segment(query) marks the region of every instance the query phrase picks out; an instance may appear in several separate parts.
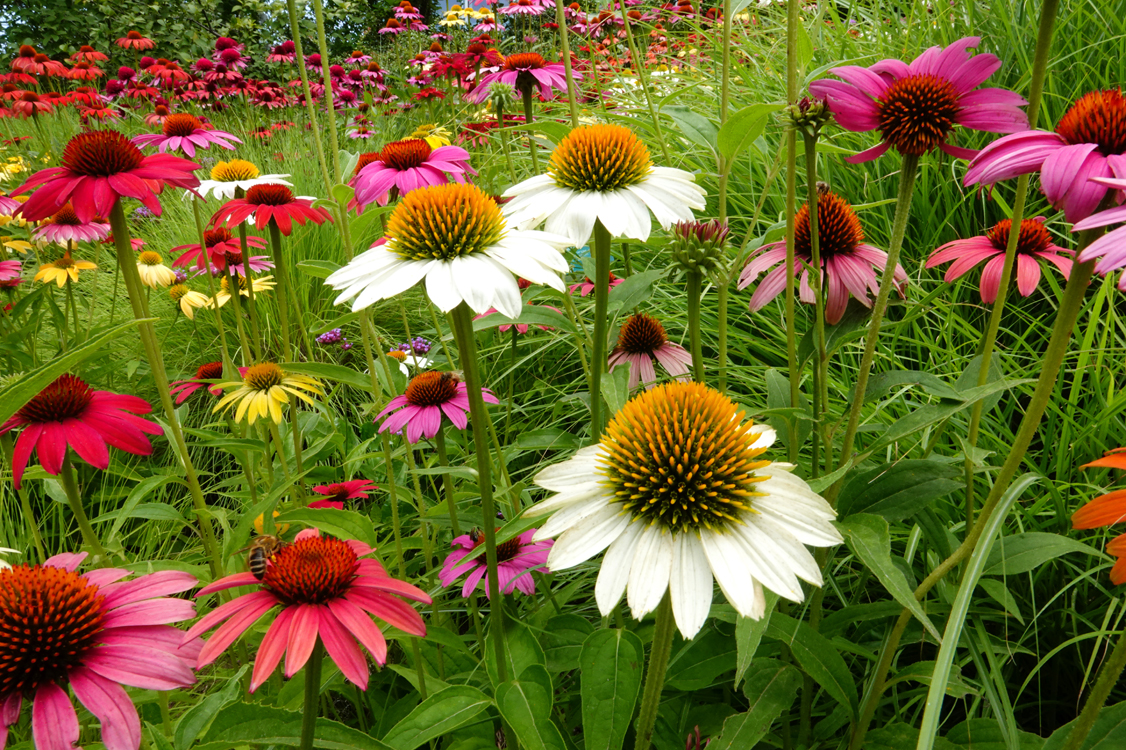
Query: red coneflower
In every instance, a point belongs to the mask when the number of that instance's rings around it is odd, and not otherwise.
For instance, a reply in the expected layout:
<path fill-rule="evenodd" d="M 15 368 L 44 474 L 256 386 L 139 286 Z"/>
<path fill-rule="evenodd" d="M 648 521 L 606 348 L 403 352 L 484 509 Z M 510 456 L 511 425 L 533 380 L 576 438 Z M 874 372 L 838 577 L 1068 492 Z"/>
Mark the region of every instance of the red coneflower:
<path fill-rule="evenodd" d="M 1086 504 L 1072 515 L 1072 528 L 1077 529 L 1090 529 L 1110 526 L 1126 519 L 1126 489 L 1119 489 L 1097 497 Z M 1110 573 L 1110 581 L 1117 585 L 1126 582 L 1126 533 L 1116 537 L 1107 544 L 1106 551 L 1117 559 Z M 1082 466 L 1083 470 L 1092 467 L 1126 470 L 1126 447 L 1120 447 L 1106 452 L 1104 456 Z"/>
<path fill-rule="evenodd" d="M 222 389 L 217 383 L 211 384 L 199 381 L 215 381 L 222 380 L 223 372 L 223 363 L 218 361 L 202 364 L 198 369 L 193 379 L 170 382 L 170 395 L 175 396 L 175 405 L 180 405 L 193 394 L 206 386 L 211 394 L 215 396 L 222 396 Z"/>
<path fill-rule="evenodd" d="M 13 479 L 17 489 L 32 452 L 36 450 L 43 469 L 54 476 L 59 474 L 69 446 L 83 460 L 102 470 L 108 469 L 109 457 L 107 444 L 135 455 L 151 455 L 152 446 L 145 434 L 162 434 L 161 426 L 135 415 L 148 414 L 152 409 L 147 402 L 135 396 L 92 390 L 81 378 L 65 373 L 31 399 L 0 427 L 0 435 L 22 426 L 13 454 Z"/>
<path fill-rule="evenodd" d="M 320 485 L 312 488 L 313 492 L 325 496 L 325 500 L 320 500 L 310 503 L 308 507 L 317 507 L 342 509 L 345 500 L 363 498 L 368 498 L 368 492 L 380 489 L 370 480 L 358 479 L 325 485 Z"/>
<path fill-rule="evenodd" d="M 41 114 L 49 114 L 54 111 L 54 107 L 51 103 L 34 92 L 28 91 L 23 91 L 10 107 L 18 115 L 24 118 L 35 117 Z"/>
<path fill-rule="evenodd" d="M 225 226 L 204 231 L 205 253 L 199 244 L 188 244 L 171 248 L 170 253 L 185 251 L 173 261 L 172 267 L 188 266 L 193 260 L 198 269 L 203 270 L 207 262 L 220 269 L 225 268 L 225 257 L 231 253 L 241 254 L 240 240 Z M 246 240 L 248 248 L 265 249 L 266 243 L 262 238 L 250 235 Z"/>
<path fill-rule="evenodd" d="M 94 63 L 108 60 L 108 56 L 96 50 L 91 45 L 82 45 L 79 50 L 74 53 L 70 59 L 79 62 Z"/>
<path fill-rule="evenodd" d="M 136 198 L 157 216 L 163 212 L 158 197 L 166 186 L 193 188 L 199 185 L 199 181 L 192 172 L 199 166 L 185 159 L 165 154 L 145 155 L 127 138 L 115 130 L 98 130 L 77 134 L 65 147 L 59 166 L 39 171 L 11 194 L 18 195 L 32 188 L 39 187 L 21 208 L 21 215 L 28 220 L 39 220 L 56 212 L 69 201 L 81 221 L 90 222 L 96 216 L 109 216 L 120 197 Z"/>
<path fill-rule="evenodd" d="M 14 71 L 24 71 L 29 67 L 33 66 L 37 51 L 32 45 L 21 45 L 18 50 L 17 56 L 13 59 L 10 65 L 10 69 Z"/>
<path fill-rule="evenodd" d="M 261 229 L 267 226 L 272 219 L 276 222 L 281 232 L 287 236 L 291 233 L 293 221 L 302 226 L 307 220 L 319 225 L 333 219 L 325 209 L 313 208 L 311 200 L 296 198 L 287 186 L 275 184 L 263 184 L 251 187 L 243 198 L 232 199 L 222 206 L 212 218 L 211 222 L 214 227 L 225 226 L 235 226 L 253 216 L 256 228 Z"/>
<path fill-rule="evenodd" d="M 82 62 L 77 62 L 69 72 L 69 77 L 74 80 L 94 80 L 104 75 L 103 71 L 90 63 Z"/>
<path fill-rule="evenodd" d="M 155 47 L 155 42 L 145 37 L 135 30 L 130 30 L 125 37 L 117 39 L 115 43 L 119 46 L 126 49 L 143 50 L 151 49 Z"/>
<path fill-rule="evenodd" d="M 257 590 L 222 605 L 207 614 L 183 636 L 185 644 L 226 621 L 205 644 L 197 659 L 197 670 L 211 663 L 248 628 L 276 606 L 282 607 L 261 641 L 251 678 L 249 691 L 253 692 L 268 678 L 286 654 L 284 673 L 287 678 L 302 670 L 319 639 L 346 679 L 364 690 L 368 684 L 368 662 L 356 641 L 368 651 L 379 665 L 386 664 L 387 648 L 383 634 L 371 619 L 372 615 L 409 634 L 424 638 L 427 628 L 418 612 L 398 596 L 429 605 L 431 598 L 417 587 L 390 577 L 379 561 L 365 556 L 374 550 L 360 541 L 321 537 L 317 528 L 300 531 L 294 543 L 283 547 L 267 561 L 267 568 L 261 581 L 249 572 L 226 576 L 200 590 L 197 597 L 240 586 L 255 586 Z"/>
<path fill-rule="evenodd" d="M 85 124 L 91 117 L 102 122 L 121 118 L 121 114 L 118 110 L 100 102 L 95 101 L 87 105 L 79 105 L 79 114 Z"/>

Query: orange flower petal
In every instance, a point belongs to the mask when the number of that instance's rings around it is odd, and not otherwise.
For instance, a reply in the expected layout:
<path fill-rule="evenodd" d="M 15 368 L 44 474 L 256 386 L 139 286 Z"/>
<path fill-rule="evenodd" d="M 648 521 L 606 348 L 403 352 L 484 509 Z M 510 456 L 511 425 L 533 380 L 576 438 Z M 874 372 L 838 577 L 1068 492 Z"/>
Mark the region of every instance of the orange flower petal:
<path fill-rule="evenodd" d="M 1072 516 L 1073 529 L 1090 529 L 1113 524 L 1126 519 L 1126 489 L 1120 489 L 1101 496 L 1091 501 L 1075 512 Z"/>
<path fill-rule="evenodd" d="M 1083 465 L 1081 468 L 1085 469 L 1090 467 L 1113 468 L 1126 470 L 1126 453 L 1119 453 L 1119 451 L 1124 451 L 1124 448 L 1120 448 L 1113 451 L 1109 452 L 1103 457 Z"/>

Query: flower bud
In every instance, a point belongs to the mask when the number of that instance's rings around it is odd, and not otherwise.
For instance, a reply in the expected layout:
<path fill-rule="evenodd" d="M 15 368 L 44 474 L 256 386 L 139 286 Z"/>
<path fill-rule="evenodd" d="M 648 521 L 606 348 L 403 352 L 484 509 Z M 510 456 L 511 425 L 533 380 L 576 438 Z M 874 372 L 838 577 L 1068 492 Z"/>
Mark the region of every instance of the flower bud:
<path fill-rule="evenodd" d="M 724 245 L 729 232 L 728 225 L 715 220 L 704 222 L 679 222 L 673 226 L 673 237 L 670 247 L 674 262 L 684 270 L 708 273 L 719 267 L 724 255 Z"/>

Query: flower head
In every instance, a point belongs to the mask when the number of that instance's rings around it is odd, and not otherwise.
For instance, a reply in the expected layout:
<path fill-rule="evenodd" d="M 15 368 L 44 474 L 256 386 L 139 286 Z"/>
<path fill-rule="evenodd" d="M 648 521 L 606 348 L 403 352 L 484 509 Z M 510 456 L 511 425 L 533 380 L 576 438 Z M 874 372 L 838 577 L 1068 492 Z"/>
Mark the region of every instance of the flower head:
<path fill-rule="evenodd" d="M 64 373 L 26 403 L 11 417 L 0 426 L 0 435 L 21 427 L 15 446 L 12 469 L 15 486 L 19 487 L 24 470 L 33 451 L 37 451 L 42 468 L 51 475 L 59 475 L 68 448 L 72 448 L 77 456 L 98 469 L 104 470 L 109 467 L 108 445 L 135 455 L 151 455 L 152 447 L 146 435 L 159 435 L 162 431 L 160 426 L 138 416 L 150 413 L 151 407 L 147 402 L 135 396 L 95 390 L 78 377 Z"/>
<path fill-rule="evenodd" d="M 80 260 L 76 260 L 71 257 L 71 252 L 68 248 L 61 257 L 51 262 L 41 265 L 33 280 L 45 283 L 56 283 L 59 288 L 64 287 L 68 282 L 77 283 L 80 271 L 97 269 L 94 263 Z"/>
<path fill-rule="evenodd" d="M 139 32 L 132 30 L 124 37 L 116 39 L 116 44 L 124 49 L 142 50 L 154 49 L 155 45 L 154 41 L 145 37 Z"/>
<path fill-rule="evenodd" d="M 334 503 L 336 508 L 340 508 L 345 500 L 364 498 L 368 498 L 368 493 L 379 489 L 371 480 L 359 479 L 312 487 L 312 491 L 325 497 L 325 501 L 316 501 Z"/>
<path fill-rule="evenodd" d="M 248 282 L 246 275 L 237 274 L 232 277 L 236 279 L 240 296 L 249 297 L 252 292 L 256 296 L 272 290 L 276 286 L 272 276 L 261 276 L 253 278 L 252 282 Z M 230 284 L 232 276 L 224 275 L 220 280 L 220 290 L 216 292 L 215 296 L 206 303 L 206 307 L 223 307 L 231 298 Z"/>
<path fill-rule="evenodd" d="M 174 261 L 173 267 L 185 267 L 194 261 L 198 269 L 203 270 L 209 263 L 213 268 L 226 269 L 228 255 L 235 254 L 241 255 L 241 241 L 225 226 L 204 231 L 204 246 L 193 244 L 178 246 L 171 249 L 173 253 L 184 250 Z M 246 238 L 247 248 L 265 249 L 265 242 L 262 238 L 251 235 Z"/>
<path fill-rule="evenodd" d="M 691 354 L 681 346 L 669 341 L 663 326 L 657 319 L 645 313 L 638 313 L 628 317 L 621 327 L 617 344 L 608 357 L 609 372 L 624 364 L 630 364 L 628 387 L 632 390 L 642 383 L 651 389 L 657 380 L 654 362 L 659 362 L 669 375 L 680 377 L 689 373 L 692 361 Z"/>
<path fill-rule="evenodd" d="M 575 284 L 570 287 L 569 291 L 573 294 L 577 292 L 583 297 L 588 296 L 595 288 L 595 283 L 588 277 L 584 277 L 583 281 Z M 624 279 L 618 277 L 611 271 L 609 275 L 609 289 L 613 289 L 623 283 Z"/>
<path fill-rule="evenodd" d="M 109 235 L 110 225 L 96 217 L 94 221 L 84 222 L 79 219 L 72 206 L 67 204 L 45 220 L 33 231 L 33 238 L 50 241 L 65 247 L 70 243 L 80 241 L 96 241 L 105 239 Z"/>
<path fill-rule="evenodd" d="M 585 245 L 591 237 L 595 221 L 599 220 L 612 235 L 647 241 L 651 230 L 650 210 L 663 228 L 667 228 L 677 221 L 693 220 L 693 209 L 704 209 L 704 189 L 696 185 L 691 174 L 678 169 L 653 166 L 646 146 L 630 129 L 617 125 L 592 125 L 576 128 L 562 139 L 552 154 L 547 174 L 536 176 L 506 190 L 503 196 L 513 198 L 504 207 L 504 212 L 516 226 L 529 227 L 545 222 L 546 231 L 568 237 L 575 246 Z"/>
<path fill-rule="evenodd" d="M 204 199 L 211 193 L 214 197 L 229 200 L 234 198 L 237 190 L 246 191 L 258 185 L 267 184 L 276 184 L 292 187 L 292 184 L 284 179 L 289 174 L 261 174 L 257 166 L 251 162 L 240 159 L 233 159 L 229 161 L 219 161 L 210 171 L 210 179 L 201 181 L 197 191 Z"/>
<path fill-rule="evenodd" d="M 877 158 L 893 147 L 901 154 L 919 156 L 937 148 L 958 158 L 972 158 L 977 152 L 948 144 L 955 125 L 988 132 L 1011 133 L 1027 127 L 1027 117 L 1020 108 L 1027 102 L 1017 94 L 1003 89 L 974 89 L 1001 67 L 1001 61 L 992 54 L 969 55 L 969 50 L 978 46 L 980 37 L 966 37 L 945 48 L 930 47 L 909 64 L 893 59 L 882 60 L 869 68 L 846 66 L 829 69 L 843 81 L 819 80 L 810 85 L 812 95 L 824 99 L 841 127 L 857 132 L 880 131 L 881 143 L 846 160 L 853 164 Z"/>
<path fill-rule="evenodd" d="M 137 750 L 141 740 L 140 717 L 125 687 L 165 691 L 191 686 L 195 681 L 190 665 L 199 649 L 197 644 L 180 645 L 180 631 L 170 625 L 193 617 L 194 604 L 171 596 L 193 588 L 197 579 L 180 571 L 161 571 L 125 581 L 130 571 L 105 567 L 85 574 L 76 573 L 86 554 L 61 553 L 41 564 L 0 568 L 0 705 L 0 743 L 6 739 L 9 727 L 19 722 L 23 698 L 32 700 L 31 729 L 35 748 L 71 748 L 79 742 L 80 722 L 67 688 L 100 721 L 102 742 L 108 750 Z"/>
<path fill-rule="evenodd" d="M 511 86 L 519 93 L 539 91 L 540 96 L 545 100 L 553 98 L 555 90 L 566 92 L 565 66 L 560 62 L 549 62 L 537 53 L 528 52 L 512 54 L 506 57 L 498 70 L 482 77 L 473 90 L 466 97 L 470 102 L 481 103 L 487 101 L 490 84 L 499 83 Z M 579 80 L 582 76 L 576 71 L 572 71 L 573 79 Z"/>
<path fill-rule="evenodd" d="M 258 184 L 247 190 L 245 197 L 230 200 L 216 212 L 211 221 L 213 227 L 226 226 L 235 226 L 251 217 L 255 219 L 255 226 L 260 230 L 268 226 L 274 220 L 282 234 L 289 236 L 294 222 L 303 226 L 308 220 L 318 225 L 333 219 L 325 209 L 313 208 L 311 200 L 295 197 L 289 187 L 279 184 Z"/>
<path fill-rule="evenodd" d="M 661 384 L 629 401 L 611 421 L 599 444 L 579 450 L 571 459 L 539 472 L 534 483 L 557 494 L 525 511 L 530 516 L 553 514 L 534 536 L 539 540 L 557 537 L 546 562 L 552 571 L 566 570 L 606 549 L 594 596 L 601 612 L 608 615 L 625 592 L 635 619 L 655 609 L 668 590 L 677 626 L 686 639 L 694 637 L 706 621 L 711 605 L 713 576 L 738 614 L 759 619 L 764 613 L 763 585 L 794 602 L 804 598 L 799 578 L 820 586 L 821 570 L 805 545 L 824 547 L 839 544 L 842 538 L 831 522 L 835 511 L 789 470 L 793 467 L 761 459 L 775 438 L 772 430 L 743 421 L 744 414 L 728 397 L 697 382 Z"/>
<path fill-rule="evenodd" d="M 1102 495 L 1090 501 L 1072 515 L 1072 529 L 1089 529 L 1110 526 L 1126 519 L 1126 489 L 1118 489 Z M 1126 582 L 1126 533 L 1116 537 L 1107 544 L 1106 551 L 1117 559 L 1110 573 L 1110 581 L 1117 585 Z M 1107 451 L 1103 457 L 1082 465 L 1083 470 L 1091 467 L 1117 469 L 1121 470 L 1126 469 L 1126 446 Z"/>
<path fill-rule="evenodd" d="M 275 363 L 265 362 L 248 367 L 242 372 L 243 380 L 223 383 L 218 387 L 225 389 L 236 388 L 224 396 L 214 408 L 213 412 L 223 411 L 237 403 L 236 420 L 241 421 L 245 415 L 250 425 L 260 417 L 270 417 L 276 424 L 283 420 L 282 405 L 290 403 L 292 395 L 315 407 L 315 403 L 305 392 L 324 395 L 318 381 L 311 377 L 295 373 L 288 373 Z"/>
<path fill-rule="evenodd" d="M 844 314 L 850 295 L 866 306 L 871 307 L 870 294 L 878 294 L 879 280 L 877 274 L 886 266 L 887 256 L 885 252 L 865 243 L 863 230 L 850 204 L 835 193 L 828 191 L 820 195 L 817 202 L 819 249 L 823 282 L 827 287 L 825 317 L 830 324 L 837 324 Z M 740 276 L 737 288 L 742 289 L 754 282 L 763 271 L 777 265 L 758 285 L 750 301 L 750 311 L 757 311 L 776 297 L 785 288 L 787 271 L 785 267 L 786 245 L 784 240 L 766 245 L 747 263 Z M 794 273 L 801 271 L 799 293 L 801 301 L 811 304 L 815 303 L 815 295 L 809 283 L 809 268 L 812 261 L 811 235 L 808 204 L 804 204 L 795 217 Z M 897 264 L 894 273 L 895 290 L 902 296 L 907 277 L 903 268 Z"/>
<path fill-rule="evenodd" d="M 304 666 L 319 639 L 347 680 L 365 690 L 368 683 L 368 668 L 361 644 L 381 666 L 387 662 L 387 646 L 381 630 L 370 620 L 372 615 L 413 636 L 424 637 L 427 629 L 419 613 L 399 597 L 429 605 L 431 598 L 418 588 L 390 577 L 381 564 L 368 556 L 374 550 L 361 542 L 320 536 L 316 528 L 300 532 L 293 544 L 285 545 L 268 559 L 265 573 L 260 580 L 248 572 L 227 576 L 200 590 L 199 596 L 241 586 L 255 586 L 256 590 L 217 607 L 198 621 L 184 636 L 185 643 L 224 622 L 199 652 L 197 669 L 211 663 L 246 630 L 270 610 L 280 607 L 259 648 L 250 682 L 251 693 L 267 679 L 285 655 L 284 675 L 290 678 Z"/>
<path fill-rule="evenodd" d="M 496 546 L 498 583 L 503 594 L 512 594 L 516 589 L 529 596 L 535 592 L 535 582 L 531 573 L 536 571 L 547 572 L 545 564 L 553 542 L 549 540 L 533 541 L 534 528 Z M 468 574 L 462 588 L 462 596 L 467 598 L 480 586 L 484 587 L 487 599 L 491 599 L 492 593 L 489 586 L 485 556 L 481 554 L 470 560 L 464 559 L 484 544 L 484 537 L 475 530 L 470 534 L 462 535 L 452 539 L 451 546 L 455 549 L 446 557 L 439 575 L 439 580 L 443 586 L 449 586 L 461 576 Z"/>
<path fill-rule="evenodd" d="M 1011 219 L 1005 219 L 996 224 L 983 236 L 949 242 L 935 250 L 925 264 L 928 269 L 953 260 L 943 279 L 948 283 L 952 282 L 983 261 L 988 261 L 982 272 L 980 291 L 982 302 L 992 305 L 998 293 L 1005 256 L 1011 230 Z M 1016 248 L 1015 271 L 1018 290 L 1023 297 L 1029 296 L 1039 283 L 1041 277 L 1040 258 L 1056 265 L 1067 279 L 1074 261 L 1065 255 L 1072 253 L 1054 244 L 1042 217 L 1021 220 Z"/>
<path fill-rule="evenodd" d="M 376 421 L 386 417 L 378 431 L 397 433 L 406 427 L 407 442 L 416 443 L 423 437 L 431 440 L 443 426 L 443 415 L 458 429 L 465 429 L 468 423 L 469 401 L 466 384 L 451 372 L 425 371 L 410 379 L 404 395 L 395 397 L 376 417 Z M 496 404 L 499 400 L 486 388 L 481 388 L 484 402 Z"/>
<path fill-rule="evenodd" d="M 153 134 L 143 134 L 133 137 L 133 143 L 140 147 L 156 145 L 158 152 L 182 150 L 188 157 L 194 157 L 196 148 L 208 149 L 212 143 L 229 150 L 235 149 L 234 143 L 242 143 L 241 139 L 222 131 L 205 129 L 202 122 L 193 115 L 185 113 L 176 113 L 166 116 L 163 120 L 161 133 Z"/>
<path fill-rule="evenodd" d="M 1078 258 L 1082 263 L 1097 260 L 1094 271 L 1101 274 L 1110 274 L 1126 266 L 1126 225 L 1115 228 L 1093 242 L 1081 251 Z M 1119 206 L 1092 215 L 1074 225 L 1072 230 L 1077 232 L 1104 227 L 1109 225 L 1126 223 L 1126 208 Z M 1113 171 L 1119 179 L 1105 179 L 1101 178 L 1097 181 L 1103 185 L 1126 193 L 1126 155 L 1111 156 L 1108 161 Z M 1126 292 L 1126 272 L 1119 277 L 1118 289 Z"/>
<path fill-rule="evenodd" d="M 410 138 L 386 144 L 380 152 L 359 169 L 350 184 L 356 189 L 356 201 L 362 207 L 376 201 L 379 205 L 386 205 L 389 200 L 403 196 L 416 189 L 428 186 L 445 184 L 451 180 L 461 183 L 466 181 L 466 173 L 476 176 L 476 172 L 469 164 L 469 153 L 463 149 L 455 146 L 432 147 L 426 139 Z"/>
<path fill-rule="evenodd" d="M 137 257 L 137 270 L 143 284 L 150 288 L 166 287 L 176 283 L 176 275 L 174 271 L 163 264 L 162 255 L 153 251 L 142 251 Z"/>
<path fill-rule="evenodd" d="M 5 260 L 0 262 L 0 282 L 10 282 L 19 279 L 22 272 L 22 262 L 18 260 Z"/>
<path fill-rule="evenodd" d="M 197 370 L 193 379 L 170 382 L 170 394 L 174 396 L 176 405 L 180 405 L 189 397 L 206 386 L 211 394 L 215 396 L 222 396 L 222 387 L 218 384 L 210 384 L 200 381 L 212 381 L 222 379 L 223 369 L 222 362 L 217 361 L 202 364 Z"/>
<path fill-rule="evenodd" d="M 564 291 L 558 274 L 568 269 L 560 249 L 570 243 L 566 238 L 542 232 L 511 230 L 493 199 L 477 187 L 456 182 L 413 190 L 402 199 L 388 220 L 385 238 L 328 277 L 325 283 L 342 292 L 335 301 L 336 305 L 354 298 L 352 310 L 361 310 L 381 299 L 393 297 L 424 279 L 428 296 L 434 304 L 447 313 L 463 301 L 475 312 L 481 313 L 493 306 L 510 317 L 518 317 L 522 302 L 515 275 Z"/>

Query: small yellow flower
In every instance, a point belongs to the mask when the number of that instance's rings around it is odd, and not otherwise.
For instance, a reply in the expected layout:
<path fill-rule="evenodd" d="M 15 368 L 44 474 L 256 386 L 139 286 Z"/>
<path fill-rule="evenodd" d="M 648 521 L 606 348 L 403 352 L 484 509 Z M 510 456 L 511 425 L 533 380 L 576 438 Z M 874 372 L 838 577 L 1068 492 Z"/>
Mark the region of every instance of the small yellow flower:
<path fill-rule="evenodd" d="M 178 303 L 181 311 L 189 320 L 194 320 L 195 309 L 205 306 L 208 302 L 209 298 L 200 292 L 191 290 L 184 284 L 176 284 L 169 288 L 169 295 L 173 301 Z"/>
<path fill-rule="evenodd" d="M 254 519 L 253 526 L 258 536 L 264 534 L 264 514 L 260 514 Z M 276 525 L 276 533 L 280 535 L 285 533 L 290 528 L 290 524 L 282 524 L 279 526 Z M 272 517 L 275 519 L 279 517 L 280 513 L 276 510 L 272 512 Z"/>
<path fill-rule="evenodd" d="M 3 237 L 0 237 L 0 241 L 2 241 L 3 247 L 19 251 L 21 253 L 25 254 L 34 248 L 32 244 L 23 240 L 17 240 L 7 236 Z"/>
<path fill-rule="evenodd" d="M 450 138 L 451 134 L 446 128 L 430 123 L 421 125 L 408 137 L 425 140 L 432 149 L 451 145 Z"/>
<path fill-rule="evenodd" d="M 275 363 L 268 362 L 254 365 L 246 369 L 243 380 L 219 384 L 221 388 L 237 388 L 224 396 L 214 408 L 213 412 L 224 410 L 237 403 L 235 419 L 240 421 L 245 417 L 251 425 L 260 417 L 270 417 L 276 424 L 283 420 L 282 404 L 289 404 L 291 394 L 315 406 L 314 402 L 304 391 L 324 395 L 319 383 L 316 379 L 300 374 L 288 373 Z"/>
<path fill-rule="evenodd" d="M 61 258 L 41 266 L 39 272 L 35 275 L 34 280 L 46 283 L 55 282 L 59 288 L 64 287 L 68 281 L 74 282 L 78 281 L 80 271 L 97 269 L 96 265 L 88 261 L 74 260 L 68 249 Z"/>
<path fill-rule="evenodd" d="M 175 272 L 163 264 L 162 256 L 153 251 L 143 251 L 137 257 L 137 269 L 143 284 L 149 288 L 167 287 L 176 282 Z"/>
<path fill-rule="evenodd" d="M 208 308 L 216 306 L 222 307 L 230 300 L 231 296 L 229 289 L 229 277 L 225 276 L 220 281 L 221 288 L 212 299 L 205 304 Z M 253 278 L 253 293 L 257 295 L 273 289 L 275 285 L 272 275 Z M 241 296 L 249 297 L 250 293 L 246 286 L 246 276 L 239 275 L 238 280 Z"/>

